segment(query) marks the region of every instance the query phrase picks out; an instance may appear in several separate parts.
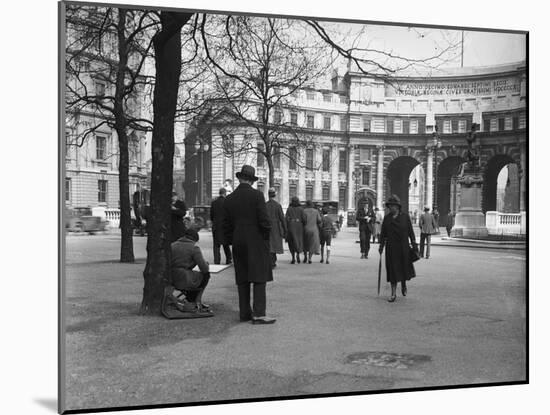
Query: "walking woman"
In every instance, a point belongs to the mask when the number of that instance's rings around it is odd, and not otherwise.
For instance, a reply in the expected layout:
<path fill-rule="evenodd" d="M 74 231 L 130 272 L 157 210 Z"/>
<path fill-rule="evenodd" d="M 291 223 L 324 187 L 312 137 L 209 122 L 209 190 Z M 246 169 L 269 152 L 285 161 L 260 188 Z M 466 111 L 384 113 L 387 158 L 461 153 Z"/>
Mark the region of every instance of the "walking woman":
<path fill-rule="evenodd" d="M 418 250 L 412 225 L 411 220 L 408 214 L 401 212 L 401 205 L 400 200 L 396 195 L 392 195 L 387 201 L 386 206 L 390 211 L 384 218 L 381 229 L 379 251 L 381 255 L 386 246 L 385 258 L 387 275 L 387 280 L 391 285 L 391 295 L 388 301 L 393 303 L 396 299 L 396 286 L 399 281 L 401 284 L 402 295 L 406 297 L 407 291 L 406 281 L 415 277 L 415 271 L 410 255 L 409 238 L 411 242 L 414 250 Z"/>
<path fill-rule="evenodd" d="M 304 210 L 305 219 L 304 234 L 304 253 L 307 254 L 308 263 L 311 264 L 312 255 L 318 255 L 320 252 L 320 246 L 319 227 L 321 224 L 321 217 L 319 211 L 313 207 L 313 202 L 309 199 L 306 203 L 306 207 Z"/>
<path fill-rule="evenodd" d="M 300 253 L 304 251 L 303 234 L 304 236 L 304 225 L 306 221 L 305 216 L 297 196 L 292 197 L 290 205 L 287 210 L 285 216 L 287 228 L 287 235 L 286 239 L 288 244 L 289 250 L 292 256 L 291 264 L 300 263 Z M 304 253 L 304 263 L 308 262 L 307 261 L 306 255 Z"/>

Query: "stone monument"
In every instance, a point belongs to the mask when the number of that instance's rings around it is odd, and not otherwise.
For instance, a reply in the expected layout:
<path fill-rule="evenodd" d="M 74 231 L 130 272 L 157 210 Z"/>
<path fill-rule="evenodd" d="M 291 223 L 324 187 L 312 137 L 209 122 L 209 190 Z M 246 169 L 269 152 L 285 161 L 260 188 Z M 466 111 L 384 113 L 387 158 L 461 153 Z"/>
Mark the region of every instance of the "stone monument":
<path fill-rule="evenodd" d="M 451 231 L 451 236 L 454 237 L 474 238 L 487 236 L 488 232 L 484 215 L 481 208 L 482 200 L 482 193 L 483 177 L 480 165 L 480 157 L 479 152 L 475 145 L 477 124 L 472 124 L 472 128 L 467 137 L 468 149 L 466 162 L 462 164 L 460 173 L 457 181 L 460 187 L 458 211 L 455 217 L 455 224 Z"/>

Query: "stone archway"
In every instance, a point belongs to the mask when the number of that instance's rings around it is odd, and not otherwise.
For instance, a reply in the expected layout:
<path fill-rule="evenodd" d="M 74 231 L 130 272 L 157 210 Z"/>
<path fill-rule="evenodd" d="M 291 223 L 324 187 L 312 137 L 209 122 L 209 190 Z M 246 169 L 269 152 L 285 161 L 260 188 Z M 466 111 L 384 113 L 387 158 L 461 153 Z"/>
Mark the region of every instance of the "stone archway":
<path fill-rule="evenodd" d="M 437 168 L 437 185 L 436 204 L 440 215 L 439 220 L 440 224 L 444 224 L 447 223 L 447 215 L 452 206 L 456 206 L 456 203 L 451 203 L 451 198 L 456 195 L 451 190 L 452 178 L 458 174 L 461 166 L 466 160 L 459 156 L 450 156 L 440 162 Z"/>
<path fill-rule="evenodd" d="M 409 156 L 399 156 L 391 161 L 386 171 L 387 180 L 386 185 L 388 197 L 394 194 L 398 196 L 401 200 L 402 208 L 403 212 L 409 212 L 409 178 L 412 171 L 420 162 L 414 158 Z"/>
<path fill-rule="evenodd" d="M 488 211 L 497 211 L 497 182 L 498 176 L 502 169 L 504 167 L 509 164 L 518 164 L 511 156 L 500 154 L 491 158 L 487 163 L 484 172 L 484 176 L 482 202 L 482 209 L 484 213 Z"/>

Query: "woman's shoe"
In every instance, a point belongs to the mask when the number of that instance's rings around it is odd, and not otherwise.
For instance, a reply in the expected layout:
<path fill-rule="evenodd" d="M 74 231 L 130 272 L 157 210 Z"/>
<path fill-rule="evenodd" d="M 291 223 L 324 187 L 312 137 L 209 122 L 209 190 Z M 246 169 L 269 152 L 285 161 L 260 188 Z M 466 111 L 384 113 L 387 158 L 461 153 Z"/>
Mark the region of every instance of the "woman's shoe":
<path fill-rule="evenodd" d="M 396 295 L 392 295 L 388 300 L 388 302 L 394 302 L 396 299 Z"/>
<path fill-rule="evenodd" d="M 292 259 L 291 264 L 295 264 L 296 260 L 295 262 L 295 259 Z"/>
<path fill-rule="evenodd" d="M 407 287 L 402 287 L 402 295 L 405 296 L 407 295 Z"/>

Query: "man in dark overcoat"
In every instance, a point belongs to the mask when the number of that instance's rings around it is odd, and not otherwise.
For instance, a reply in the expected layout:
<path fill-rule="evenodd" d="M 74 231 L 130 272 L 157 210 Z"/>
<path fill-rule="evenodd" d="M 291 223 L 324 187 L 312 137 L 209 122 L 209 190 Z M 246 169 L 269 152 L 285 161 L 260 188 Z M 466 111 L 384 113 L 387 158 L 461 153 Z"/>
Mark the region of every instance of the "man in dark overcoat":
<path fill-rule="evenodd" d="M 235 270 L 236 283 L 238 288 L 240 321 L 250 321 L 254 324 L 273 324 L 276 320 L 266 316 L 266 283 L 273 280 L 272 270 L 269 249 L 269 238 L 271 226 L 267 213 L 265 200 L 263 194 L 251 186 L 257 179 L 253 166 L 243 165 L 241 171 L 236 174 L 240 184 L 226 199 L 224 203 L 224 230 L 226 241 L 233 246 L 233 259 Z M 251 309 L 250 300 L 250 289 L 252 284 L 253 290 L 253 304 Z"/>
<path fill-rule="evenodd" d="M 274 188 L 270 188 L 268 192 L 269 200 L 266 204 L 267 213 L 271 224 L 270 239 L 269 237 L 270 245 L 270 251 L 272 264 L 272 268 L 276 268 L 277 254 L 284 254 L 283 241 L 286 237 L 287 230 L 286 227 L 286 223 L 281 205 L 275 200 L 276 195 L 276 191 Z"/>
<path fill-rule="evenodd" d="M 219 197 L 212 201 L 210 212 L 210 218 L 212 222 L 213 246 L 214 260 L 215 264 L 221 264 L 220 246 L 223 246 L 226 260 L 226 264 L 231 264 L 232 260 L 232 256 L 230 246 L 225 240 L 223 229 L 224 203 L 225 202 L 226 190 L 225 188 L 220 188 L 219 193 Z"/>
<path fill-rule="evenodd" d="M 187 213 L 187 207 L 184 201 L 179 199 L 177 193 L 173 192 L 172 196 L 171 215 L 171 243 L 176 241 L 184 235 L 186 230 L 186 226 L 184 220 Z"/>

